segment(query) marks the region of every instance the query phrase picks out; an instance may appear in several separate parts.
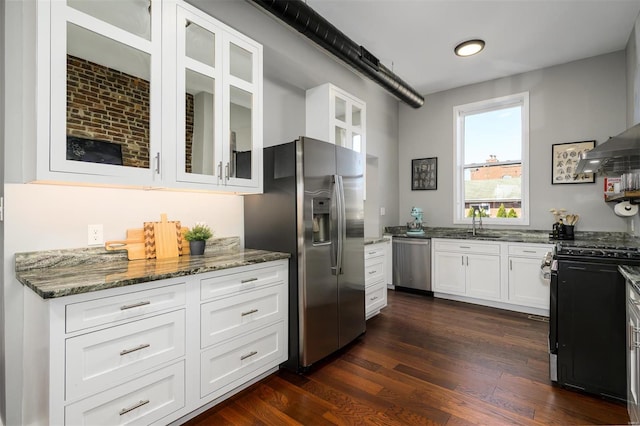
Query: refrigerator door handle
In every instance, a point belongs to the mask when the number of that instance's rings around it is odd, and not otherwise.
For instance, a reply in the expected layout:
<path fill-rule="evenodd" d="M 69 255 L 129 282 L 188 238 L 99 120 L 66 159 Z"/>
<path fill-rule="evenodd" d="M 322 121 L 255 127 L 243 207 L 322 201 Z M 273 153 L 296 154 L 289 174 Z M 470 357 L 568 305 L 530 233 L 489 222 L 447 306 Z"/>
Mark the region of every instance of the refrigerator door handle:
<path fill-rule="evenodd" d="M 336 175 L 338 184 L 338 194 L 339 198 L 338 211 L 338 244 L 337 265 L 338 275 L 343 273 L 342 269 L 344 252 L 344 244 L 346 237 L 346 213 L 345 209 L 346 203 L 344 194 L 344 190 L 343 177 L 339 175 Z"/>
<path fill-rule="evenodd" d="M 331 271 L 332 275 L 338 275 L 339 273 L 338 259 L 340 254 L 339 249 L 339 225 L 340 209 L 340 202 L 338 176 L 333 174 L 331 181 L 332 185 L 331 216 L 331 249 L 330 253 L 331 259 Z M 333 228 L 335 225 L 335 232 Z"/>

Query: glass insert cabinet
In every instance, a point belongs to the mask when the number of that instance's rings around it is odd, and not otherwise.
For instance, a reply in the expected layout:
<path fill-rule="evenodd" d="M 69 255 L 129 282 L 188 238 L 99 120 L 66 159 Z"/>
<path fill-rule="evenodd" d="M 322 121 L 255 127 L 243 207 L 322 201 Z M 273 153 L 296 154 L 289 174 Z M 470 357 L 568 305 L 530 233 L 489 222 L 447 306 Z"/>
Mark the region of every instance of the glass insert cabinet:
<path fill-rule="evenodd" d="M 118 0 L 118 8 L 105 1 L 65 0 L 38 0 L 38 64 L 52 64 L 38 67 L 38 120 L 35 181 L 51 181 L 251 192 L 261 192 L 262 156 L 262 46 L 196 8 L 178 0 Z"/>

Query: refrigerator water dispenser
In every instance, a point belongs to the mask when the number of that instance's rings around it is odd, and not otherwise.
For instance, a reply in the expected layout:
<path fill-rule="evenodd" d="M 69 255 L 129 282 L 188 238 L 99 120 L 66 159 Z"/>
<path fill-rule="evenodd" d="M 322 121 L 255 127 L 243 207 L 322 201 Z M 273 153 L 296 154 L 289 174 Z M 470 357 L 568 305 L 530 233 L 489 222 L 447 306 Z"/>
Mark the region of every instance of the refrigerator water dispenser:
<path fill-rule="evenodd" d="M 330 227 L 330 198 L 313 198 L 312 201 L 313 227 L 313 245 L 331 244 Z"/>

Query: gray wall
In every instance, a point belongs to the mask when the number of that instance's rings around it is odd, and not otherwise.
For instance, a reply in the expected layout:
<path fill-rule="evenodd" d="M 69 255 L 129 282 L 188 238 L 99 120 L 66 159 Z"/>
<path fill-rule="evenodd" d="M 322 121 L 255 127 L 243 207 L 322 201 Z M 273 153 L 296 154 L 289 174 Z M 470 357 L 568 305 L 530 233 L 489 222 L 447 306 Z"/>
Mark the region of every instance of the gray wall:
<path fill-rule="evenodd" d="M 627 232 L 626 220 L 613 215 L 613 205 L 603 202 L 603 178 L 597 178 L 595 184 L 551 185 L 551 156 L 552 144 L 596 139 L 598 144 L 626 129 L 625 79 L 625 53 L 621 51 L 605 55 L 433 94 L 426 97 L 425 106 L 417 111 L 400 103 L 399 160 L 400 164 L 399 185 L 401 219 L 408 214 L 412 205 L 424 207 L 427 226 L 451 226 L 453 222 L 453 106 L 528 91 L 530 95 L 530 135 L 529 146 L 530 172 L 530 229 L 549 229 L 553 221 L 549 208 L 563 208 L 582 216 L 577 230 Z M 410 160 L 423 157 L 438 157 L 438 189 L 434 191 L 410 191 Z"/>
<path fill-rule="evenodd" d="M 365 101 L 367 108 L 367 154 L 378 157 L 380 182 L 378 200 L 381 207 L 385 207 L 386 215 L 379 218 L 380 227 L 398 224 L 397 166 L 398 162 L 397 140 L 398 128 L 398 101 L 376 84 L 350 70 L 318 48 L 305 37 L 248 2 L 242 1 L 230 1 L 190 0 L 189 2 L 223 22 L 263 44 L 264 54 L 264 144 L 268 146 L 293 140 L 305 132 L 305 90 L 330 82 Z M 375 222 L 378 218 L 365 218 Z"/>
<path fill-rule="evenodd" d="M 629 38 L 626 49 L 627 75 L 627 126 L 630 127 L 636 124 L 640 123 L 640 15 L 639 15 Z M 640 216 L 636 215 L 628 221 L 628 232 L 636 236 L 640 236 Z"/>

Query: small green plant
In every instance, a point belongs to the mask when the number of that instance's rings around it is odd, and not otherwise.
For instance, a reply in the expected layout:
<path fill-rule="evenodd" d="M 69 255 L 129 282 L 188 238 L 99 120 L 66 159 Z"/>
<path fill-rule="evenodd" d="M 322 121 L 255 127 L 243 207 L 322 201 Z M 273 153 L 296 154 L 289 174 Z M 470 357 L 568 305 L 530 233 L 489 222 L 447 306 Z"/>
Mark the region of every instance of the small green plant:
<path fill-rule="evenodd" d="M 516 218 L 518 217 L 516 211 L 512 208 L 511 208 L 508 213 L 507 216 L 509 218 Z"/>
<path fill-rule="evenodd" d="M 506 218 L 507 216 L 507 212 L 505 207 L 503 203 L 501 203 L 499 207 L 497 212 L 496 217 L 502 218 Z"/>
<path fill-rule="evenodd" d="M 205 223 L 199 222 L 195 224 L 196 225 L 184 234 L 184 238 L 188 241 L 205 241 L 213 236 L 213 232 L 211 230 Z"/>

